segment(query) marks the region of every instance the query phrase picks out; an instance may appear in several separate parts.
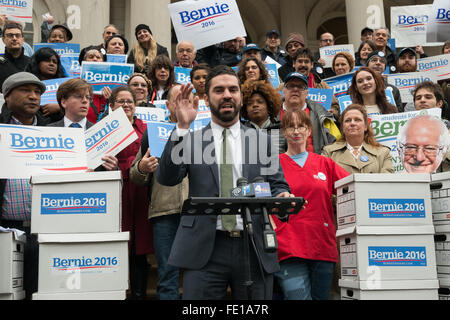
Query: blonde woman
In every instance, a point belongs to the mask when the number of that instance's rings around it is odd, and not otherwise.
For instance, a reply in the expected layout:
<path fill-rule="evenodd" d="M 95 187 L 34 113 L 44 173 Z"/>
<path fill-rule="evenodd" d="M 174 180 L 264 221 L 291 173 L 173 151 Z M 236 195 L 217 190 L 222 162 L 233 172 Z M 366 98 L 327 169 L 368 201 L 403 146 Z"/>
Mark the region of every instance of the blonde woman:
<path fill-rule="evenodd" d="M 155 41 L 152 35 L 152 33 L 148 25 L 143 24 L 139 24 L 135 29 L 135 34 L 137 41 L 131 51 L 126 62 L 135 65 L 135 72 L 147 74 L 151 63 L 157 55 L 165 54 L 168 58 L 169 55 L 166 47 L 162 46 Z"/>

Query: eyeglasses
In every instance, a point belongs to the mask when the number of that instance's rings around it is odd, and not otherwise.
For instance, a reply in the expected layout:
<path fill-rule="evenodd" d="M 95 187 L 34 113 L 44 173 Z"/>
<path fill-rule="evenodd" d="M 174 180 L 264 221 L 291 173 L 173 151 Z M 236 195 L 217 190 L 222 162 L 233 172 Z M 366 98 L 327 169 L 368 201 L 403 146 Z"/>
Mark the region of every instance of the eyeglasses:
<path fill-rule="evenodd" d="M 6 38 L 10 39 L 14 38 L 14 37 L 19 39 L 22 38 L 22 34 L 20 33 L 8 33 L 4 35 Z"/>
<path fill-rule="evenodd" d="M 324 42 L 328 42 L 326 43 L 330 42 L 330 43 L 334 41 L 331 39 L 322 39 L 319 41 Z"/>
<path fill-rule="evenodd" d="M 290 134 L 294 133 L 297 129 L 300 132 L 304 132 L 309 128 L 305 127 L 307 126 L 301 125 L 297 127 L 288 127 L 284 130 L 289 134 Z"/>
<path fill-rule="evenodd" d="M 402 144 L 402 146 L 404 150 L 405 155 L 412 156 L 416 155 L 418 151 L 418 150 L 422 150 L 423 153 L 428 156 L 436 156 L 439 152 L 443 150 L 443 146 L 437 146 L 431 145 L 419 146 L 411 144 Z"/>
<path fill-rule="evenodd" d="M 132 100 L 118 100 L 114 102 L 116 103 L 115 104 L 121 105 L 125 105 L 125 104 L 129 105 L 133 105 L 134 103 L 134 101 Z"/>
<path fill-rule="evenodd" d="M 305 85 L 301 84 L 299 84 L 289 83 L 285 85 L 285 89 L 286 88 L 289 90 L 297 89 L 301 91 L 303 91 L 307 90 L 307 87 Z"/>
<path fill-rule="evenodd" d="M 93 100 L 92 99 L 92 96 L 88 95 L 77 94 L 73 94 L 72 97 L 79 100 L 83 100 L 84 98 L 88 100 L 89 101 Z"/>

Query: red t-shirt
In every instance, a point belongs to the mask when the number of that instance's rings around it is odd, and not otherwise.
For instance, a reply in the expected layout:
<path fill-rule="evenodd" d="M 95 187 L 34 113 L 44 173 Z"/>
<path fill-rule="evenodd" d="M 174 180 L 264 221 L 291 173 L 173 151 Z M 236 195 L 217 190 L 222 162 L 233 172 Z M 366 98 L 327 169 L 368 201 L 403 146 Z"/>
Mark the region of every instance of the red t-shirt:
<path fill-rule="evenodd" d="M 274 217 L 278 244 L 278 257 L 279 261 L 292 257 L 297 257 L 306 259 L 338 262 L 335 221 L 331 199 L 331 195 L 335 192 L 334 183 L 350 174 L 329 158 L 319 155 L 310 152 L 303 168 L 299 165 L 286 154 L 280 154 L 280 161 L 286 180 L 295 196 L 305 198 L 308 202 L 305 209 L 289 217 L 289 222 L 285 223 Z"/>

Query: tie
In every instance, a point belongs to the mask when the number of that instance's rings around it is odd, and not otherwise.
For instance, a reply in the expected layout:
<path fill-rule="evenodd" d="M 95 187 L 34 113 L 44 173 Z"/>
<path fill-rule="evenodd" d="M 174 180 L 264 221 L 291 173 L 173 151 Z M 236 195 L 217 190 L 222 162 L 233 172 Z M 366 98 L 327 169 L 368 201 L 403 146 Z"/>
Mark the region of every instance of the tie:
<path fill-rule="evenodd" d="M 220 171 L 221 193 L 221 197 L 230 197 L 230 191 L 233 187 L 233 173 L 231 159 L 232 159 L 230 147 L 227 137 L 229 133 L 229 129 L 224 129 L 223 132 L 222 152 L 221 157 Z M 221 215 L 222 223 L 223 228 L 229 231 L 232 231 L 236 225 L 236 215 Z"/>
<path fill-rule="evenodd" d="M 76 123 L 73 123 L 69 125 L 69 127 L 74 128 L 82 128 L 80 124 Z"/>

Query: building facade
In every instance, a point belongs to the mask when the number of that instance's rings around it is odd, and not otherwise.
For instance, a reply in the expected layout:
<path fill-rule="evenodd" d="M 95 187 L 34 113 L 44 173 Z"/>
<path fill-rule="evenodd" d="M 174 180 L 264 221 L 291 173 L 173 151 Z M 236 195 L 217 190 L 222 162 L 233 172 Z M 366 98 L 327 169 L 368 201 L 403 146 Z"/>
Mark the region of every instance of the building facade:
<path fill-rule="evenodd" d="M 299 32 L 304 35 L 306 45 L 314 51 L 319 47 L 318 37 L 325 32 L 330 32 L 335 36 L 336 44 L 353 43 L 356 47 L 359 43 L 360 31 L 364 26 L 374 27 L 384 25 L 390 28 L 390 7 L 410 5 L 431 4 L 434 0 L 236 0 L 247 32 L 247 42 L 253 42 L 263 46 L 267 30 L 278 29 L 281 33 L 283 45 L 289 32 Z M 66 22 L 72 30 L 74 37 L 72 42 L 81 44 L 81 47 L 102 42 L 102 36 L 103 28 L 110 23 L 115 24 L 128 40 L 131 47 L 136 40 L 134 33 L 134 29 L 137 24 L 144 23 L 149 25 L 157 42 L 169 48 L 169 52 L 173 54 L 177 40 L 171 24 L 169 12 L 167 7 L 173 0 L 34 0 L 33 24 L 26 29 L 28 33 L 27 38 L 28 42 L 40 42 L 40 26 L 43 21 L 42 15 L 49 12 L 55 17 L 56 23 Z"/>

